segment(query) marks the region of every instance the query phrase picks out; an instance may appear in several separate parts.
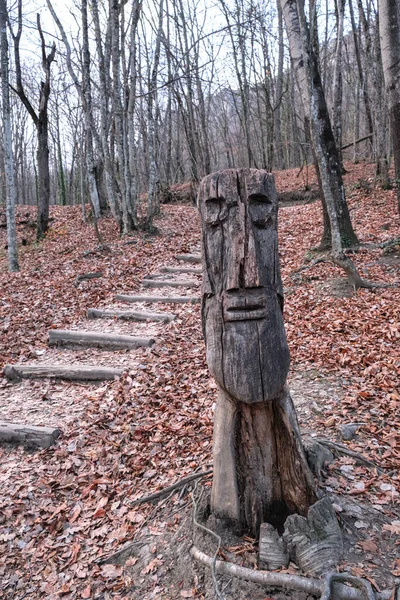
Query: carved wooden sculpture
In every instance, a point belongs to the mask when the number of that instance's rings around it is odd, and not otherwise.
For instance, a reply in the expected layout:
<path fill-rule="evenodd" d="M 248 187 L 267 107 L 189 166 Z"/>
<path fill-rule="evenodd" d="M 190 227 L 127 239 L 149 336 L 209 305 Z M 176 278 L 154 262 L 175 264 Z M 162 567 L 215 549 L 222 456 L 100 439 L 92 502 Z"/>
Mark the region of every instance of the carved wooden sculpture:
<path fill-rule="evenodd" d="M 199 206 L 203 229 L 203 249 L 204 273 L 202 296 L 202 316 L 208 366 L 219 387 L 214 424 L 214 474 L 211 504 L 215 516 L 229 522 L 239 530 L 246 530 L 257 535 L 261 522 L 266 521 L 281 530 L 288 514 L 306 515 L 308 508 L 316 501 L 313 479 L 304 454 L 295 412 L 286 383 L 290 360 L 282 316 L 283 294 L 278 255 L 277 222 L 278 203 L 273 177 L 265 171 L 250 169 L 220 171 L 203 179 L 199 192 Z"/>

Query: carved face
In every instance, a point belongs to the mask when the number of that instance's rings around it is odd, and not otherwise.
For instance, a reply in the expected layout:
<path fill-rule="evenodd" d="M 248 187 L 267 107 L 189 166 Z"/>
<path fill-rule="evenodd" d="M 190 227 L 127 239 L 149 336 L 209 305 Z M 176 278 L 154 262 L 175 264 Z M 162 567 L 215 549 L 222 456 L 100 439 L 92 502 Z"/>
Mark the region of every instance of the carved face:
<path fill-rule="evenodd" d="M 273 177 L 266 172 L 253 169 L 220 171 L 203 179 L 199 192 L 199 206 L 203 229 L 203 248 L 204 266 L 202 318 L 206 344 L 208 366 L 217 383 L 235 400 L 250 403 L 273 399 L 284 386 L 289 366 L 289 356 L 282 316 L 283 295 L 279 267 L 277 235 L 277 212 L 278 206 Z"/>

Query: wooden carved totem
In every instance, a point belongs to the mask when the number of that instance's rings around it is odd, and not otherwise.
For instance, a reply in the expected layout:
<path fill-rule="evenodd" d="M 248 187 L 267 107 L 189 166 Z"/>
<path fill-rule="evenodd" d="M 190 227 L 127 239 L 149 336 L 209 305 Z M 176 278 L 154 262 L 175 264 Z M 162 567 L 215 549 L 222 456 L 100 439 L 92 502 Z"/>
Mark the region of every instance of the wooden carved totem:
<path fill-rule="evenodd" d="M 295 513 L 304 515 L 316 499 L 313 479 L 305 458 L 294 408 L 286 383 L 290 360 L 282 316 L 283 294 L 278 255 L 277 223 L 278 203 L 273 177 L 265 171 L 250 169 L 229 169 L 212 174 L 202 180 L 199 192 L 199 207 L 202 223 L 204 273 L 202 293 L 202 319 L 208 366 L 219 387 L 215 414 L 213 455 L 214 471 L 211 505 L 213 514 L 242 532 L 246 530 L 257 536 L 261 522 L 267 521 L 281 530 L 287 515 Z"/>

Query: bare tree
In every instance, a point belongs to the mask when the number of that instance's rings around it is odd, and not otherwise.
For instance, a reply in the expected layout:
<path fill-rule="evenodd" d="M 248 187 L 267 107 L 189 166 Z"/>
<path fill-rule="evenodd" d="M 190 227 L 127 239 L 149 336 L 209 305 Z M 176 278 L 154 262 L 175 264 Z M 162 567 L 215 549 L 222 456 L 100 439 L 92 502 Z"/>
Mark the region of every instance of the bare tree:
<path fill-rule="evenodd" d="M 37 15 L 37 27 L 40 36 L 41 44 L 42 68 L 45 74 L 45 79 L 40 83 L 39 106 L 36 112 L 26 93 L 22 78 L 20 51 L 20 43 L 23 27 L 22 0 L 18 0 L 18 27 L 15 35 L 10 27 L 14 45 L 14 52 L 16 83 L 14 90 L 30 115 L 36 128 L 38 140 L 37 158 L 38 178 L 38 214 L 36 235 L 38 240 L 43 238 L 48 228 L 49 213 L 50 191 L 49 151 L 48 134 L 48 104 L 50 93 L 50 69 L 55 57 L 56 49 L 55 43 L 53 43 L 50 51 L 47 55 L 45 41 L 41 26 L 40 15 Z"/>
<path fill-rule="evenodd" d="M 16 200 L 15 190 L 13 155 L 11 125 L 11 113 L 9 91 L 9 65 L 7 31 L 7 9 L 6 0 L 0 0 L 0 58 L 1 78 L 2 100 L 3 144 L 6 187 L 6 209 L 7 231 L 8 257 L 8 268 L 10 272 L 19 271 L 16 228 L 15 213 L 15 198 Z"/>
<path fill-rule="evenodd" d="M 302 97 L 304 109 L 310 121 L 310 127 L 313 145 L 318 164 L 322 188 L 325 200 L 331 228 L 331 238 L 333 255 L 341 255 L 343 248 L 358 246 L 358 240 L 352 226 L 348 210 L 341 172 L 340 162 L 332 130 L 316 57 L 310 37 L 309 25 L 306 20 L 304 5 L 304 0 L 281 0 L 281 4 L 286 26 L 289 42 L 292 65 L 297 76 Z"/>

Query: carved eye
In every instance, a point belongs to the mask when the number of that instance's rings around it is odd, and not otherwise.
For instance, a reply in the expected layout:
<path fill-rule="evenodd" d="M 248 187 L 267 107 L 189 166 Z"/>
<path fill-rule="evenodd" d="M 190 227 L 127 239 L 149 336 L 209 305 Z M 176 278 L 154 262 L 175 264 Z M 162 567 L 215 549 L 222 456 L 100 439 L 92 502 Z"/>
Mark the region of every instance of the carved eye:
<path fill-rule="evenodd" d="M 227 219 L 228 213 L 227 205 L 223 197 L 218 198 L 211 198 L 205 201 L 205 221 L 208 225 L 215 226 L 219 225 Z"/>
<path fill-rule="evenodd" d="M 268 227 L 268 225 L 272 223 L 272 203 L 270 199 L 266 196 L 261 194 L 253 194 L 248 197 L 249 203 L 249 212 L 252 223 L 258 228 L 262 229 Z"/>

